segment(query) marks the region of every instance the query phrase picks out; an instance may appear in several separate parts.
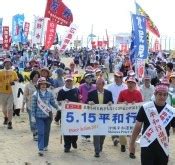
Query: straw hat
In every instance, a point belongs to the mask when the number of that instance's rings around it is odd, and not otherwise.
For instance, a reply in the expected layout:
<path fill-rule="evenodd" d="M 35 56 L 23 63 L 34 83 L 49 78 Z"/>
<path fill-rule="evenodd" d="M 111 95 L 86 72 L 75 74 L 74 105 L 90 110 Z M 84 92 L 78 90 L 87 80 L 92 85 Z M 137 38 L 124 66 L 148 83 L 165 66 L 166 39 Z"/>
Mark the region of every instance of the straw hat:
<path fill-rule="evenodd" d="M 5 60 L 4 58 L 3 64 L 7 63 L 5 62 L 10 62 L 12 66 L 11 58 L 10 60 L 10 58 L 6 58 Z"/>
<path fill-rule="evenodd" d="M 114 73 L 114 76 L 121 77 L 123 77 L 123 73 L 119 71 L 118 71 Z"/>
<path fill-rule="evenodd" d="M 52 74 L 50 70 L 47 68 L 45 67 L 40 69 L 40 75 L 42 71 L 47 71 L 50 78 L 52 75 Z"/>

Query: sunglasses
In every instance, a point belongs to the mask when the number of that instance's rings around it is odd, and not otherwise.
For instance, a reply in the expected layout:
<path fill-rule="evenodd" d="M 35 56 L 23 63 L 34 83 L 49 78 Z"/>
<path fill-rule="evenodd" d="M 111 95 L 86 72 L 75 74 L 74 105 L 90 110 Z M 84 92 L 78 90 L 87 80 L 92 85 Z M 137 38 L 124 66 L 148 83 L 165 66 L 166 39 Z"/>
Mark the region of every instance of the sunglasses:
<path fill-rule="evenodd" d="M 72 80 L 66 80 L 66 82 L 72 82 Z"/>

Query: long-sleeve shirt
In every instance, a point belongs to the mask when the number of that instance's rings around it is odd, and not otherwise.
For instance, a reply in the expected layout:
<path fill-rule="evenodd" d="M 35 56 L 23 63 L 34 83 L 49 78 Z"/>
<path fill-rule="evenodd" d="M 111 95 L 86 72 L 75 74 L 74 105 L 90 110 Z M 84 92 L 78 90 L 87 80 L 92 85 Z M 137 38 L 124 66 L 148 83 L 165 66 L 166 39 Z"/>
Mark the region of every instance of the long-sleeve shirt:
<path fill-rule="evenodd" d="M 46 91 L 44 95 L 40 92 L 42 91 L 38 91 L 34 93 L 32 97 L 32 116 L 39 118 L 47 118 L 48 116 L 39 108 L 37 103 L 38 99 L 38 95 L 40 96 L 41 100 L 51 108 L 51 107 L 55 107 L 53 108 L 58 109 L 58 107 L 55 101 L 54 97 L 52 93 L 48 91 Z"/>
<path fill-rule="evenodd" d="M 72 102 L 79 102 L 80 101 L 79 98 L 79 93 L 78 88 L 75 88 L 71 89 L 67 91 L 66 91 L 63 89 L 61 89 L 58 93 L 57 101 L 62 101 L 67 99 Z"/>
<path fill-rule="evenodd" d="M 124 83 L 120 84 L 122 85 L 117 85 L 116 83 L 112 83 L 108 85 L 107 84 L 106 89 L 112 92 L 113 99 L 114 103 L 117 103 L 118 102 L 118 98 L 121 91 L 127 89 L 127 85 Z"/>
<path fill-rule="evenodd" d="M 79 87 L 79 92 L 82 103 L 87 103 L 88 93 L 96 89 L 96 85 L 92 84 L 93 85 L 89 86 L 85 83 L 83 85 L 82 83 Z"/>
<path fill-rule="evenodd" d="M 31 110 L 32 108 L 32 97 L 34 93 L 36 90 L 36 88 L 32 82 L 30 82 L 27 84 L 26 85 L 24 89 L 23 99 L 23 103 L 25 103 L 28 110 Z"/>

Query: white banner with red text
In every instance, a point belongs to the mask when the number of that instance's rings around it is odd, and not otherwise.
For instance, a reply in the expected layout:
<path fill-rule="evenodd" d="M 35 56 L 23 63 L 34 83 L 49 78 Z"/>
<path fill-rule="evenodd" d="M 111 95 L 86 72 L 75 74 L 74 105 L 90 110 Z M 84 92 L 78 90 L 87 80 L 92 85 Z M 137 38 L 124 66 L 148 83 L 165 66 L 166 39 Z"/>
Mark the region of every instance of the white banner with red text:
<path fill-rule="evenodd" d="M 62 55 L 66 50 L 68 47 L 68 46 L 72 40 L 75 35 L 76 32 L 78 27 L 76 26 L 78 25 L 72 24 L 71 25 L 67 33 L 66 34 L 64 39 L 60 47 L 60 50 L 59 50 Z"/>

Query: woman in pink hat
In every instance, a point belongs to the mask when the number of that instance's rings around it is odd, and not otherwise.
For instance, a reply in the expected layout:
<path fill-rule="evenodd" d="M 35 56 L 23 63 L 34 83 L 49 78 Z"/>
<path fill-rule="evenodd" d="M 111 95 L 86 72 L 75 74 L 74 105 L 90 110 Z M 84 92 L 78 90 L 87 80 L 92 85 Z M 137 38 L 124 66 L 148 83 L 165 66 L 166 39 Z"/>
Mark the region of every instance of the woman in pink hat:
<path fill-rule="evenodd" d="M 37 83 L 38 87 L 38 88 L 37 92 L 34 93 L 32 97 L 32 113 L 31 122 L 36 121 L 36 124 L 38 132 L 38 145 L 39 153 L 38 151 L 39 156 L 43 156 L 45 150 L 46 152 L 47 150 L 48 144 L 49 144 L 50 128 L 53 117 L 52 114 L 52 107 L 55 107 L 53 108 L 58 109 L 58 107 L 55 101 L 53 94 L 49 91 L 46 89 L 49 87 L 50 83 L 46 81 L 46 78 L 44 77 L 40 77 L 42 78 L 39 78 Z"/>

